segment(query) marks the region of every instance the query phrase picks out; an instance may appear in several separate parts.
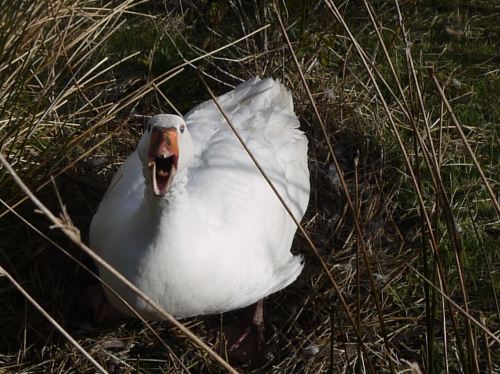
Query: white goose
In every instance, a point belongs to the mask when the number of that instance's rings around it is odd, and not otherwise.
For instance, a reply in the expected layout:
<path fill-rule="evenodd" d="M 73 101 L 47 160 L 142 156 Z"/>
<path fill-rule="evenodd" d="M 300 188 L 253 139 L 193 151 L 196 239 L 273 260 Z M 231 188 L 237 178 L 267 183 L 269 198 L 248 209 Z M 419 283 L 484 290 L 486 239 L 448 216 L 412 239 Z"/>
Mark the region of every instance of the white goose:
<path fill-rule="evenodd" d="M 94 250 L 139 288 L 177 318 L 219 313 L 248 306 L 285 287 L 296 279 L 303 267 L 301 258 L 291 254 L 290 247 L 297 228 L 212 101 L 207 101 L 197 106 L 184 117 L 163 114 L 154 116 L 148 123 L 135 151 L 128 158 L 114 177 L 92 221 L 90 229 L 90 244 Z M 299 129 L 299 122 L 294 113 L 291 95 L 283 85 L 272 79 L 261 80 L 257 77 L 243 83 L 218 99 L 252 152 L 298 219 L 302 218 L 308 203 L 310 189 L 307 159 L 307 139 Z M 160 318 L 151 308 L 105 269 L 99 267 L 100 276 L 147 319 Z M 113 294 L 106 293 L 111 303 L 123 313 L 131 313 Z"/>

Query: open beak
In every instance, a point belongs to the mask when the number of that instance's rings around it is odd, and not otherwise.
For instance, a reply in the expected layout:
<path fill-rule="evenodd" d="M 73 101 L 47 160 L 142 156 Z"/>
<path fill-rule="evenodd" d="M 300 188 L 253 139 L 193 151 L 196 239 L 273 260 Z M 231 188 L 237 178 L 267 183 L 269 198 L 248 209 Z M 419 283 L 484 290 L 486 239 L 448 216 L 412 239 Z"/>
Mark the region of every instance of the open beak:
<path fill-rule="evenodd" d="M 158 128 L 154 127 L 151 134 L 150 145 L 148 153 L 148 165 L 151 176 L 153 192 L 156 196 L 163 196 L 169 189 L 177 169 L 179 154 L 177 134 L 177 130 L 174 128 Z"/>

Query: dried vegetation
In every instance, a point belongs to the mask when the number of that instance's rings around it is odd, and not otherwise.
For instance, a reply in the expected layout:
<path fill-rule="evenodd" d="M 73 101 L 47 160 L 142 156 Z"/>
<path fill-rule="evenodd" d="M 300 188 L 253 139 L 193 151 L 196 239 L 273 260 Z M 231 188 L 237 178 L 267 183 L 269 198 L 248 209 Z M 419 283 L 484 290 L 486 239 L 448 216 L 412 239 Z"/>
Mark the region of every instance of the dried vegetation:
<path fill-rule="evenodd" d="M 292 90 L 298 116 L 309 139 L 312 192 L 308 213 L 302 223 L 307 237 L 298 234 L 293 250 L 305 254 L 307 266 L 296 284 L 267 299 L 267 355 L 251 366 L 230 362 L 238 371 L 288 373 L 355 372 L 492 372 L 500 370 L 500 312 L 496 293 L 499 287 L 499 142 L 498 129 L 500 96 L 498 7 L 494 1 L 453 2 L 378 1 L 316 2 L 305 1 L 269 2 L 99 1 L 60 0 L 29 2 L 3 1 L 0 22 L 0 143 L 5 162 L 0 170 L 0 372 L 32 373 L 39 372 L 219 372 L 220 365 L 181 331 L 167 323 L 144 324 L 133 320 L 97 325 L 84 297 L 86 287 L 97 281 L 83 266 L 94 267 L 82 248 L 91 218 L 112 174 L 132 149 L 148 116 L 161 112 L 185 111 L 210 96 L 194 70 L 199 68 L 214 91 L 221 93 L 253 75 L 278 77 Z M 181 322 L 210 346 L 215 345 L 221 319 L 216 316 Z M 60 227 L 50 226 L 7 171 L 9 163 L 32 192 L 56 215 L 53 219 Z M 52 319 L 41 314 L 19 289 L 31 295 Z M 72 343 L 56 328 L 56 322 L 74 339 Z"/>

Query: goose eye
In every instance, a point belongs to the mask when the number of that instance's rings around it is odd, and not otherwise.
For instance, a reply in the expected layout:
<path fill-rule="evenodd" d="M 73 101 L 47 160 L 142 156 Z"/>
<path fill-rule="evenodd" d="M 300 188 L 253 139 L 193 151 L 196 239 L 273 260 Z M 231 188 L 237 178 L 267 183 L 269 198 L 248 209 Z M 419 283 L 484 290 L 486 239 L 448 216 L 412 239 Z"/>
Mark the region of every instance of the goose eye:
<path fill-rule="evenodd" d="M 182 125 L 180 127 L 180 132 L 183 133 L 184 133 L 185 129 L 185 127 L 186 126 Z"/>

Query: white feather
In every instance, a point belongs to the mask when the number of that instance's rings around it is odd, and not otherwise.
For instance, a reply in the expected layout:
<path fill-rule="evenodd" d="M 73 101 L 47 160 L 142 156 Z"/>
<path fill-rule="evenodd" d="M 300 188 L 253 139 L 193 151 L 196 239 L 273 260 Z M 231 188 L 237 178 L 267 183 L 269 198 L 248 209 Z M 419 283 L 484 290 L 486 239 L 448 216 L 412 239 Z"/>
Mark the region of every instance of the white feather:
<path fill-rule="evenodd" d="M 91 223 L 90 242 L 93 249 L 149 296 L 178 318 L 223 312 L 247 306 L 287 286 L 297 278 L 303 267 L 301 258 L 290 253 L 290 247 L 297 228 L 212 101 L 207 101 L 192 109 L 184 118 L 188 130 L 179 135 L 179 167 L 169 192 L 163 197 L 154 196 L 149 185 L 144 159 L 149 137 L 146 131 L 141 139 L 137 149 L 125 162 L 115 176 Z M 307 161 L 307 139 L 299 129 L 299 122 L 294 113 L 291 95 L 282 84 L 271 79 L 252 78 L 218 99 L 252 152 L 298 219 L 302 218 L 308 203 L 310 188 Z M 104 269 L 100 268 L 101 277 L 147 318 L 157 319 L 156 313 Z M 181 117 L 160 115 L 151 120 L 158 125 L 181 126 Z M 125 312 L 126 308 L 112 296 L 108 295 L 113 304 Z"/>

